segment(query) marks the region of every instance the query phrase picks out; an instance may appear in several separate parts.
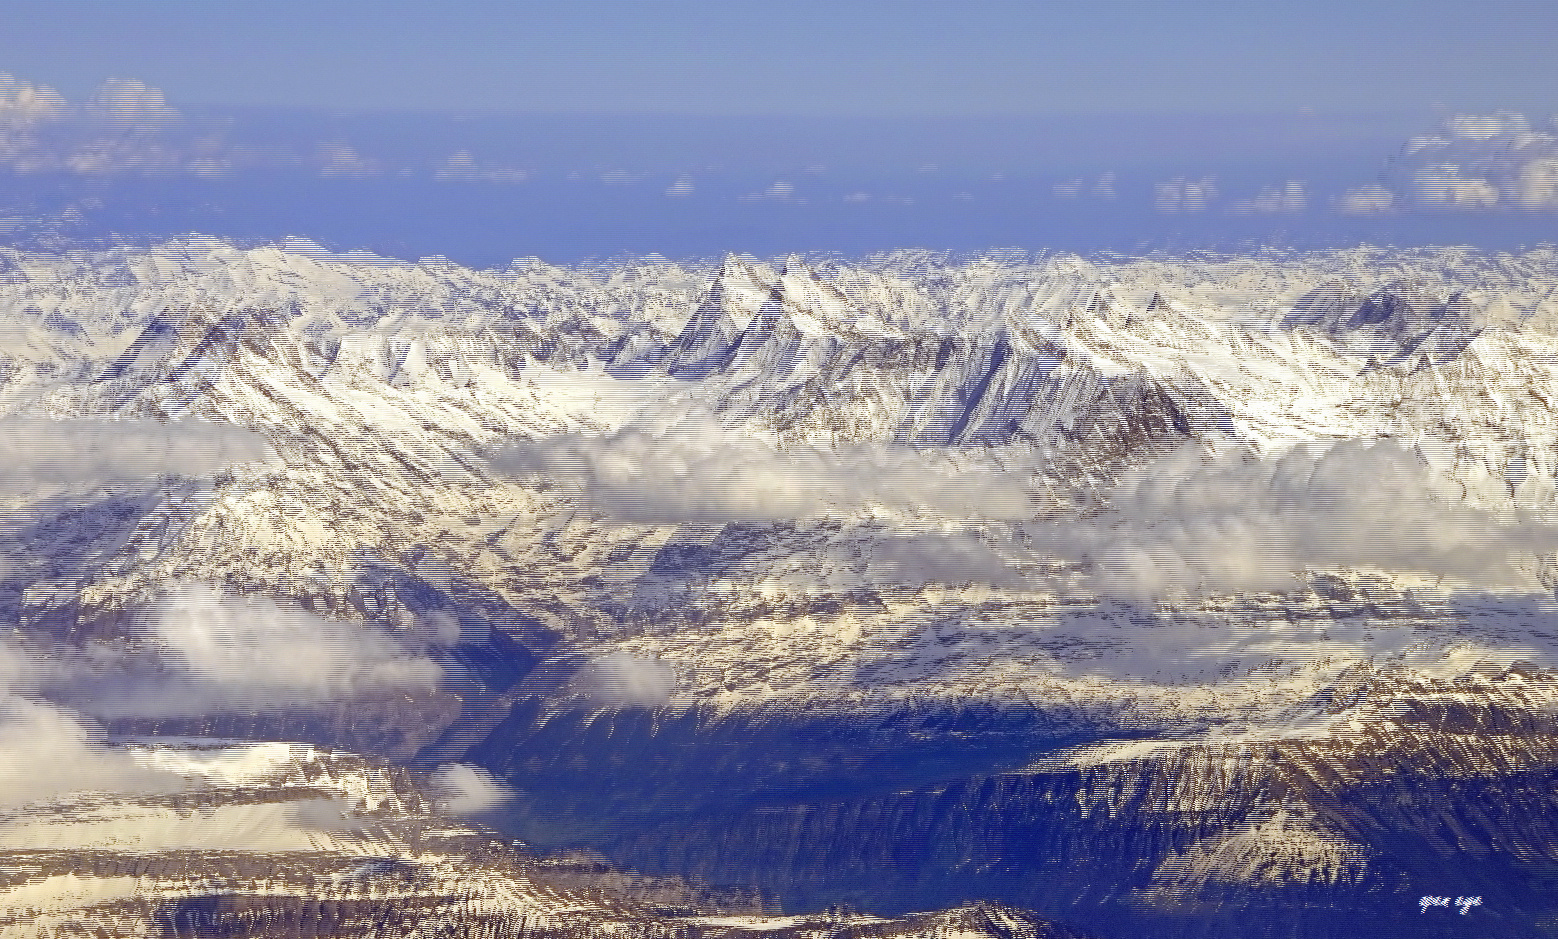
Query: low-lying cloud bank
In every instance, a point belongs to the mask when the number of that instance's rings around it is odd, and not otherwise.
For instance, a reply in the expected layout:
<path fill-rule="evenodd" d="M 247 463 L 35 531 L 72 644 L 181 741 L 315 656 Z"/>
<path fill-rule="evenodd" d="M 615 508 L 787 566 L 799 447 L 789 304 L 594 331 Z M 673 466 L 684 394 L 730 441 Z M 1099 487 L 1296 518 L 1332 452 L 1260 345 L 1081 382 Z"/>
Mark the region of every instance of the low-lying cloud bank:
<path fill-rule="evenodd" d="M 134 643 L 89 646 L 83 656 L 57 664 L 52 687 L 56 695 L 101 718 L 185 717 L 218 712 L 263 712 L 311 706 L 375 694 L 433 690 L 444 672 L 428 654 L 427 644 L 439 640 L 435 630 L 394 634 L 382 628 L 319 616 L 293 605 L 258 596 L 230 596 L 202 583 L 176 586 L 156 606 L 141 615 Z"/>
<path fill-rule="evenodd" d="M 949 459 L 905 448 L 869 445 L 781 450 L 703 422 L 657 434 L 638 427 L 603 436 L 565 435 L 510 446 L 492 461 L 501 471 L 577 488 L 590 507 L 627 522 L 708 522 L 843 518 L 871 508 L 912 515 L 931 514 L 960 523 L 1016 523 L 1027 544 L 1015 553 L 1036 562 L 1062 562 L 1081 572 L 1084 587 L 1109 596 L 1168 597 L 1299 588 L 1306 571 L 1369 569 L 1482 586 L 1534 586 L 1535 559 L 1558 549 L 1558 526 L 1513 510 L 1488 510 L 1465 501 L 1463 486 L 1437 472 L 1420 454 L 1393 442 L 1350 441 L 1296 448 L 1269 458 L 1246 452 L 1212 454 L 1194 446 L 1134 469 L 1102 496 L 1100 510 L 1061 522 L 1033 520 L 1038 511 L 1028 480 L 1043 466 L 1000 468 L 987 462 L 961 469 Z M 880 582 L 982 583 L 1015 588 L 1026 582 L 1010 562 L 1014 556 L 964 532 L 904 533 L 874 544 L 871 577 Z M 1033 582 L 1036 589 L 1072 585 Z"/>
<path fill-rule="evenodd" d="M 275 456 L 263 436 L 233 425 L 193 420 L 163 423 L 147 420 L 111 420 L 88 418 L 53 419 L 10 416 L 0 418 L 0 495 L 99 487 L 167 475 L 191 477 L 209 476 L 235 464 L 265 461 Z"/>
<path fill-rule="evenodd" d="M 51 702 L 41 695 L 44 686 L 60 677 L 60 666 L 25 653 L 9 642 L 0 642 L 0 811 L 76 793 L 100 791 L 135 794 L 166 792 L 181 788 L 183 782 L 174 775 L 151 770 L 137 763 L 126 750 L 106 746 L 97 723 L 69 708 Z"/>
<path fill-rule="evenodd" d="M 149 634 L 167 649 L 166 660 L 184 672 L 176 694 L 158 694 L 134 703 L 174 713 L 199 713 L 219 709 L 270 709 L 346 699 L 377 691 L 433 688 L 442 674 L 439 666 L 414 647 L 376 627 L 324 617 L 267 598 L 227 596 L 207 586 L 192 583 L 173 591 L 158 608 Z"/>
<path fill-rule="evenodd" d="M 208 178 L 226 175 L 245 154 L 225 141 L 215 126 L 195 126 L 170 104 L 162 91 L 135 80 L 113 79 L 103 83 L 83 101 L 75 105 L 51 87 L 0 73 L 0 168 L 19 175 L 64 174 L 87 177 L 104 177 L 125 174 L 162 176 L 185 175 Z"/>
<path fill-rule="evenodd" d="M 1107 511 L 1074 525 L 1042 527 L 1036 532 L 1043 548 L 1090 565 L 1093 585 L 1103 593 L 1147 597 L 1294 589 L 1304 571 L 1366 568 L 1484 586 L 1536 586 L 1529 572 L 1534 557 L 1558 549 L 1558 525 L 1465 503 L 1461 486 L 1436 472 L 1419 454 L 1391 442 L 1346 441 L 1321 449 L 1297 448 L 1272 459 L 1245 453 L 1214 457 L 1189 448 L 1131 472 L 1111 491 Z"/>
<path fill-rule="evenodd" d="M 439 766 L 430 777 L 429 787 L 439 810 L 452 814 L 466 816 L 479 815 L 497 809 L 512 798 L 512 790 L 481 768 L 464 763 L 453 763 Z"/>
<path fill-rule="evenodd" d="M 572 687 L 597 703 L 612 706 L 658 707 L 668 702 L 675 688 L 676 674 L 669 666 L 656 660 L 635 657 L 619 652 L 605 655 L 588 663 L 576 674 L 571 683 Z"/>
<path fill-rule="evenodd" d="M 964 585 L 975 584 L 1017 589 L 1027 585 L 1023 576 L 1009 564 L 1007 559 L 990 545 L 969 532 L 928 532 L 882 539 L 873 545 L 867 576 L 870 582 L 907 585 L 924 584 Z"/>
<path fill-rule="evenodd" d="M 806 446 L 778 449 L 762 439 L 730 432 L 711 420 L 691 419 L 660 432 L 631 426 L 607 435 L 565 434 L 511 444 L 491 456 L 492 467 L 508 475 L 538 478 L 579 489 L 591 507 L 630 523 L 764 521 L 841 516 L 868 509 L 998 519 L 1021 519 L 1034 514 L 1027 470 L 1010 471 L 984 464 L 959 466 L 946 456 L 901 446 L 860 443 L 827 450 Z"/>
<path fill-rule="evenodd" d="M 12 641 L 0 642 L 0 809 L 75 792 L 102 791 L 123 794 L 170 791 L 185 785 L 178 774 L 147 769 L 123 748 L 107 745 L 97 721 L 121 718 L 185 717 L 224 712 L 260 712 L 301 708 L 377 694 L 402 694 L 435 689 L 443 673 L 428 651 L 448 638 L 438 627 L 396 634 L 363 624 L 332 620 L 268 598 L 231 596 L 205 584 L 180 585 L 146 613 L 128 640 L 26 649 Z"/>

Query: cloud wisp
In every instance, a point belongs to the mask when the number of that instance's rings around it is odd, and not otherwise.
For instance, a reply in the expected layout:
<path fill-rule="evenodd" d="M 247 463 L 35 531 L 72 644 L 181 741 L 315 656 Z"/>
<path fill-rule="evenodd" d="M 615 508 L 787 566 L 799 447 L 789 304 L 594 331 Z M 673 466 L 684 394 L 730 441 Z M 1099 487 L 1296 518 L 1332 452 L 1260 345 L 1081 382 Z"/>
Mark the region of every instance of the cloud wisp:
<path fill-rule="evenodd" d="M 739 200 L 745 202 L 777 202 L 788 203 L 805 201 L 796 197 L 796 188 L 791 182 L 780 180 L 773 183 L 766 189 L 740 196 Z"/>
<path fill-rule="evenodd" d="M 529 178 L 529 174 L 523 170 L 511 167 L 495 166 L 477 161 L 469 150 L 461 150 L 449 155 L 434 171 L 434 179 L 444 181 L 510 183 L 524 182 Z"/>
<path fill-rule="evenodd" d="M 385 171 L 383 164 L 378 160 L 365 156 L 346 143 L 337 141 L 320 145 L 317 152 L 317 162 L 319 175 L 324 178 L 343 179 L 355 179 L 370 178 L 382 175 Z"/>
<path fill-rule="evenodd" d="M 1396 206 L 1396 197 L 1392 191 L 1380 185 L 1369 185 L 1348 190 L 1337 201 L 1337 208 L 1342 214 L 1360 216 L 1385 214 L 1393 211 Z"/>
<path fill-rule="evenodd" d="M 1065 200 L 1076 199 L 1083 195 L 1090 195 L 1094 198 L 1105 201 L 1112 201 L 1118 198 L 1115 187 L 1117 176 L 1113 171 L 1101 173 L 1090 185 L 1083 178 L 1079 177 L 1055 184 L 1052 188 L 1052 193 L 1055 198 Z"/>

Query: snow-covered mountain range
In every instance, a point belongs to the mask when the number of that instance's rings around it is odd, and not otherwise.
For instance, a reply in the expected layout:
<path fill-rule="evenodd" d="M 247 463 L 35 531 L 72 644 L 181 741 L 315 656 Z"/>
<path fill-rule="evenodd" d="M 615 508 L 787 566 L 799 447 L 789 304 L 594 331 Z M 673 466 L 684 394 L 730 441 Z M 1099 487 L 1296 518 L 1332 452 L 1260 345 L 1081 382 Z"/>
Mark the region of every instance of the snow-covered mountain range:
<path fill-rule="evenodd" d="M 932 253 L 559 268 L 528 260 L 498 271 L 329 253 L 303 241 L 247 250 L 197 241 L 65 256 L 0 251 L 0 623 L 5 624 L 0 837 L 20 845 L 0 899 L 2 929 L 145 922 L 182 934 L 365 934 L 384 910 L 495 934 L 712 935 L 727 929 L 873 935 L 1348 935 L 1533 934 L 1558 920 L 1543 884 L 1558 873 L 1558 599 L 1558 251 L 1358 250 L 1180 258 L 956 257 Z M 1463 915 L 1418 905 L 1437 895 L 1483 898 Z M 269 768 L 217 786 L 210 761 Z M 882 915 L 819 913 L 838 902 Z"/>

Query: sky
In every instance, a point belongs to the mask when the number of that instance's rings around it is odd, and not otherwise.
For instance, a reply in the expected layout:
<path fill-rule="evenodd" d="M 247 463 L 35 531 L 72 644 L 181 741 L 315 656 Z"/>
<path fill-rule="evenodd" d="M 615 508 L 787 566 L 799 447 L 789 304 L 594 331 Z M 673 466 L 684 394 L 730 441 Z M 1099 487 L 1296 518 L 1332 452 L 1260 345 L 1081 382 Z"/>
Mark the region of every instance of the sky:
<path fill-rule="evenodd" d="M 941 2 L 649 3 L 406 3 L 42 3 L 6 3 L 0 44 L 0 194 L 0 237 L 22 245 L 156 240 L 194 232 L 245 241 L 305 236 L 330 246 L 407 257 L 441 255 L 485 267 L 526 255 L 561 262 L 655 253 L 673 257 L 825 251 L 855 254 L 895 247 L 1156 250 L 1381 243 L 1468 243 L 1503 249 L 1552 239 L 1558 186 L 1558 8 L 1543 3 L 1061 3 Z"/>

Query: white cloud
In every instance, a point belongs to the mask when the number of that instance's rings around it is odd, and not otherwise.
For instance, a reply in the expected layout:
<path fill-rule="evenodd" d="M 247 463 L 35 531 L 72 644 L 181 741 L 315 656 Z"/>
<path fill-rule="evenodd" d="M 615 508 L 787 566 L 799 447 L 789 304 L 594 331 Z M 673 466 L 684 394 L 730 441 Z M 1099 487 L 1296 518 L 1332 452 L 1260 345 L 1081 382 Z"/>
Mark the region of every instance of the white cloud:
<path fill-rule="evenodd" d="M 434 172 L 434 179 L 445 181 L 522 182 L 529 178 L 524 170 L 506 167 L 495 167 L 479 164 L 468 150 L 461 150 L 449 155 Z"/>
<path fill-rule="evenodd" d="M 9 416 L 0 419 L 0 493 L 32 493 L 57 489 L 98 488 L 126 481 L 166 475 L 201 477 L 212 475 L 233 464 L 266 461 L 274 456 L 263 436 L 232 425 L 193 420 L 162 423 L 146 420 L 50 419 Z"/>
<path fill-rule="evenodd" d="M 1439 149 L 1450 145 L 1450 140 L 1446 137 L 1435 135 L 1411 137 L 1403 147 L 1403 153 L 1410 155 L 1425 151 Z"/>
<path fill-rule="evenodd" d="M 1459 114 L 1445 121 L 1440 133 L 1415 137 L 1407 142 L 1384 182 L 1392 193 L 1394 208 L 1414 206 L 1428 209 L 1483 211 L 1503 209 L 1550 210 L 1558 207 L 1552 176 L 1558 159 L 1558 135 L 1534 131 L 1524 115 L 1507 110 L 1485 115 Z"/>
<path fill-rule="evenodd" d="M 564 434 L 510 445 L 492 456 L 494 468 L 513 475 L 537 476 L 578 488 L 594 508 L 620 518 L 641 521 L 754 521 L 823 517 L 869 510 L 1025 519 L 1032 514 L 1027 471 L 1008 471 L 980 464 L 959 466 L 943 455 L 900 446 L 859 443 L 826 450 L 803 445 L 781 450 L 762 440 L 726 431 L 710 419 L 694 417 L 661 432 L 632 426 L 609 435 Z"/>
<path fill-rule="evenodd" d="M 1488 115 L 1458 114 L 1446 120 L 1445 128 L 1453 137 L 1480 140 L 1485 140 L 1528 133 L 1530 129 L 1529 124 L 1525 116 L 1517 112 L 1502 110 Z"/>
<path fill-rule="evenodd" d="M 1092 191 L 1096 198 L 1111 201 L 1117 198 L 1115 183 L 1117 178 L 1115 172 L 1109 171 L 1102 174 L 1096 179 Z"/>
<path fill-rule="evenodd" d="M 1078 177 L 1055 184 L 1052 188 L 1052 194 L 1059 199 L 1075 199 L 1086 191 L 1096 198 L 1107 201 L 1111 201 L 1117 198 L 1115 184 L 1117 177 L 1115 173 L 1111 171 L 1100 174 L 1089 186 L 1083 178 Z"/>
<path fill-rule="evenodd" d="M 0 642 L 0 809 L 86 792 L 147 793 L 171 791 L 182 787 L 181 779 L 143 767 L 124 749 L 107 746 L 98 727 L 81 716 L 41 698 L 40 690 L 61 671 L 58 663 L 42 657 L 25 654 L 7 642 Z"/>
<path fill-rule="evenodd" d="M 1499 192 L 1487 179 L 1465 175 L 1462 167 L 1452 163 L 1436 163 L 1420 168 L 1415 175 L 1416 190 L 1419 202 L 1423 205 L 1433 207 L 1464 208 L 1485 208 L 1495 206 L 1499 200 Z"/>
<path fill-rule="evenodd" d="M 185 168 L 190 174 L 201 178 L 210 179 L 220 178 L 229 175 L 235 166 L 232 160 L 219 158 L 200 157 L 189 161 L 185 164 Z"/>
<path fill-rule="evenodd" d="M 135 761 L 125 749 L 107 746 L 95 725 L 63 709 L 38 700 L 16 695 L 0 695 L 0 807 L 8 808 L 86 792 L 144 794 L 174 791 L 185 785 L 178 777 L 146 768 Z"/>
<path fill-rule="evenodd" d="M 384 171 L 380 161 L 365 157 L 347 144 L 337 142 L 322 144 L 318 149 L 319 176 L 330 178 L 366 178 L 380 175 Z"/>
<path fill-rule="evenodd" d="M 80 176 L 117 176 L 121 174 L 190 174 L 207 178 L 223 176 L 248 155 L 228 146 L 219 133 L 196 137 L 160 91 L 137 81 L 108 81 L 80 107 L 69 106 L 57 91 L 0 74 L 0 166 L 19 174 L 70 173 Z"/>
<path fill-rule="evenodd" d="M 89 643 L 82 649 L 60 644 L 23 650 L 12 640 L 0 641 L 0 809 L 89 792 L 128 796 L 175 791 L 189 786 L 188 773 L 108 743 L 93 718 L 191 716 L 229 710 L 258 711 L 312 704 L 369 693 L 398 693 L 434 687 L 441 670 L 420 650 L 418 642 L 439 641 L 437 630 L 403 641 L 367 627 L 330 620 L 266 600 L 229 597 L 201 584 L 179 587 L 144 623 L 132 623 L 131 639 Z M 459 789 L 457 811 L 496 797 L 468 784 Z"/>
<path fill-rule="evenodd" d="M 598 703 L 621 707 L 657 707 L 666 704 L 674 691 L 676 680 L 675 672 L 669 666 L 654 659 L 636 658 L 622 651 L 600 657 L 587 664 L 573 679 L 572 685 Z"/>
<path fill-rule="evenodd" d="M 1157 210 L 1165 214 L 1196 213 L 1204 211 L 1218 196 L 1214 177 L 1207 176 L 1197 180 L 1180 177 L 1156 185 L 1155 203 Z"/>
<path fill-rule="evenodd" d="M 229 595 L 207 584 L 187 583 L 174 586 L 159 602 L 135 615 L 131 623 L 132 642 L 91 643 L 80 651 L 56 650 L 38 679 L 50 696 L 102 719 L 189 716 L 227 712 L 260 712 L 435 689 L 443 673 L 427 649 L 444 641 L 437 628 L 399 631 L 316 615 L 294 605 L 263 597 Z"/>
<path fill-rule="evenodd" d="M 1147 597 L 1294 589 L 1304 571 L 1362 568 L 1439 577 L 1481 587 L 1533 585 L 1521 564 L 1558 546 L 1558 531 L 1553 526 L 1501 515 L 1464 503 L 1462 487 L 1436 473 L 1421 456 L 1394 444 L 1350 441 L 1319 451 L 1300 447 L 1268 459 L 1245 453 L 1214 457 L 1190 447 L 1127 474 L 1109 495 L 1106 512 L 1071 525 L 1034 528 L 1038 543 L 1056 556 L 1092 565 L 1093 586 L 1106 594 Z"/>
<path fill-rule="evenodd" d="M 109 176 L 129 172 L 156 173 L 175 173 L 184 168 L 182 155 L 178 151 L 143 138 L 133 137 L 102 139 L 90 142 L 80 146 L 65 156 L 62 168 L 79 175 L 90 176 Z M 206 163 L 202 160 L 199 165 L 205 167 Z"/>
<path fill-rule="evenodd" d="M 856 204 L 868 202 L 871 198 L 870 194 L 863 191 L 857 191 L 846 194 L 843 198 L 843 201 Z"/>
<path fill-rule="evenodd" d="M 203 584 L 187 584 L 174 589 L 153 612 L 147 633 L 163 649 L 164 661 L 178 668 L 168 681 L 115 689 L 116 697 L 101 703 L 119 714 L 198 714 L 216 710 L 266 710 L 357 697 L 367 693 L 433 688 L 442 674 L 440 667 L 416 648 L 376 627 L 318 616 L 294 606 L 259 597 L 229 596 Z"/>
<path fill-rule="evenodd" d="M 1533 209 L 1549 209 L 1558 208 L 1558 157 L 1531 160 L 1522 167 L 1514 188 L 1515 202 L 1524 208 Z"/>
<path fill-rule="evenodd" d="M 87 99 L 86 110 L 88 115 L 121 130 L 139 133 L 148 133 L 160 130 L 179 120 L 180 114 L 169 105 L 163 92 L 138 81 L 114 79 L 104 83 Z"/>
<path fill-rule="evenodd" d="M 787 181 L 780 180 L 775 182 L 769 187 L 761 192 L 751 193 L 740 197 L 740 201 L 777 201 L 781 202 L 798 201 L 794 198 L 795 188 L 793 184 Z"/>
<path fill-rule="evenodd" d="M 1366 215 L 1387 213 L 1393 210 L 1395 202 L 1395 194 L 1390 190 L 1378 185 L 1370 185 L 1346 191 L 1338 201 L 1338 210 L 1347 215 Z"/>
<path fill-rule="evenodd" d="M 1301 212 L 1307 207 L 1307 196 L 1303 182 L 1291 180 L 1281 187 L 1265 187 L 1255 198 L 1233 202 L 1229 210 L 1236 214 L 1289 214 Z"/>
<path fill-rule="evenodd" d="M 476 178 L 478 173 L 474 159 L 469 151 L 461 150 L 451 154 L 435 172 L 435 179 L 459 179 L 463 180 Z"/>
<path fill-rule="evenodd" d="M 1213 455 L 1191 447 L 1125 474 L 1103 499 L 1100 511 L 1062 522 L 1034 521 L 1027 466 L 1001 469 L 899 447 L 856 445 L 825 451 L 804 447 L 782 450 L 705 425 L 690 425 L 659 435 L 635 428 L 600 437 L 565 435 L 516 445 L 494 459 L 497 468 L 578 489 L 592 508 L 625 521 L 711 523 L 845 517 L 864 510 L 897 526 L 908 516 L 963 522 L 978 518 L 1017 522 L 1029 547 L 955 531 L 872 536 L 863 549 L 870 582 L 1022 585 L 1021 559 L 1072 564 L 1104 596 L 1153 597 L 1298 588 L 1306 571 L 1370 568 L 1482 586 L 1529 586 L 1532 559 L 1558 547 L 1558 527 L 1468 504 L 1462 486 L 1438 474 L 1419 454 L 1391 443 L 1344 442 L 1325 448 L 1303 446 L 1265 459 L 1249 453 Z"/>
<path fill-rule="evenodd" d="M 88 176 L 189 174 L 204 177 L 223 176 L 247 155 L 228 146 L 219 134 L 196 137 L 161 91 L 137 81 L 115 80 L 104 83 L 80 107 L 72 107 L 54 90 L 0 74 L 0 166 L 18 174 L 65 173 Z"/>
<path fill-rule="evenodd" d="M 62 117 L 67 107 L 67 101 L 52 88 L 19 80 L 10 75 L 0 73 L 0 130 L 23 128 Z"/>
<path fill-rule="evenodd" d="M 620 170 L 613 170 L 600 175 L 600 181 L 606 185 L 621 186 L 632 184 L 643 178 L 642 174 L 634 174 Z"/>
<path fill-rule="evenodd" d="M 512 798 L 512 791 L 483 769 L 468 764 L 455 763 L 440 765 L 430 777 L 429 786 L 438 809 L 446 813 L 465 816 L 479 815 L 500 807 Z"/>
<path fill-rule="evenodd" d="M 694 193 L 694 179 L 689 175 L 683 174 L 676 179 L 665 191 L 666 196 L 676 198 L 685 197 Z"/>

